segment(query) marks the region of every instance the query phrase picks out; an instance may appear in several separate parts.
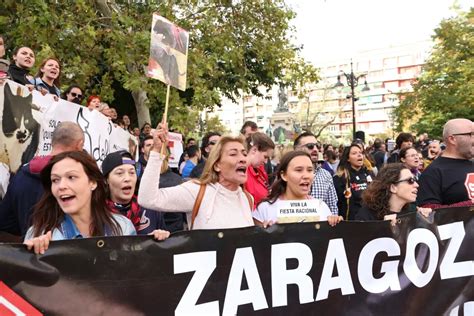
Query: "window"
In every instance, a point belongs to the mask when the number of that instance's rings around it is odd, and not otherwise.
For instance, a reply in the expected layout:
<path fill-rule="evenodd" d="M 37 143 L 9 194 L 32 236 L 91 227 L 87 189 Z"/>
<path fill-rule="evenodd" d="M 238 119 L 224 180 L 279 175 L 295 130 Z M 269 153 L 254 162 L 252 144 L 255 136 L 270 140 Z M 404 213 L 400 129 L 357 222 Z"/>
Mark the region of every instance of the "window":
<path fill-rule="evenodd" d="M 387 90 L 396 91 L 397 91 L 399 86 L 398 81 L 387 81 L 389 82 L 384 82 L 384 86 Z"/>
<path fill-rule="evenodd" d="M 397 58 L 395 57 L 391 57 L 389 58 L 384 58 L 383 63 L 383 67 L 386 68 L 393 68 L 397 67 Z"/>
<path fill-rule="evenodd" d="M 373 70 L 379 70 L 383 68 L 383 63 L 382 59 L 374 59 L 370 61 L 370 69 Z"/>
<path fill-rule="evenodd" d="M 400 66 L 403 66 L 413 64 L 413 56 L 409 55 L 404 55 L 406 56 L 399 56 L 399 62 Z"/>

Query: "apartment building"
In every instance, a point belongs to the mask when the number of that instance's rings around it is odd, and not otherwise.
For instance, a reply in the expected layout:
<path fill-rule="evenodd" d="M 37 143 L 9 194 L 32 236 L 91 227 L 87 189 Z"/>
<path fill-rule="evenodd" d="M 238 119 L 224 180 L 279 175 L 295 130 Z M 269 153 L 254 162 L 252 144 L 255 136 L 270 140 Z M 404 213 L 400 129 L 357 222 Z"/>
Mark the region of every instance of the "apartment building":
<path fill-rule="evenodd" d="M 405 45 L 365 51 L 352 57 L 352 70 L 355 76 L 360 78 L 354 92 L 355 100 L 356 130 L 364 130 L 367 136 L 392 135 L 394 126 L 393 121 L 393 110 L 399 103 L 398 93 L 411 91 L 413 83 L 419 75 L 432 47 L 432 41 L 425 41 Z M 351 90 L 344 73 L 351 74 L 351 59 L 343 59 L 316 65 L 320 69 L 321 81 L 307 89 L 308 93 L 306 98 L 299 98 L 296 91 L 289 91 L 290 110 L 305 119 L 299 123 L 304 127 L 313 120 L 312 131 L 327 124 L 323 134 L 329 134 L 336 138 L 350 138 L 352 134 L 352 109 Z M 338 80 L 342 83 L 343 87 L 335 87 Z"/>
<path fill-rule="evenodd" d="M 303 95 L 298 91 L 288 91 L 288 111 L 293 114 L 294 120 L 293 128 L 299 130 L 310 127 L 313 132 L 317 132 L 325 125 L 322 135 L 335 139 L 347 140 L 352 138 L 352 109 L 351 90 L 343 73 L 350 74 L 352 61 L 352 70 L 355 76 L 366 75 L 359 79 L 358 85 L 355 89 L 355 100 L 356 130 L 363 130 L 368 138 L 381 135 L 393 136 L 393 109 L 399 104 L 398 93 L 411 91 L 413 82 L 419 75 L 433 45 L 432 40 L 403 45 L 365 51 L 346 59 L 330 61 L 316 65 L 320 70 L 321 82 L 304 87 Z M 256 122 L 262 132 L 268 132 L 274 129 L 271 125 L 271 118 L 278 105 L 278 86 L 267 92 L 264 87 L 259 90 L 264 97 L 258 97 L 251 95 L 244 95 L 235 103 L 225 98 L 222 102 L 222 107 L 215 108 L 212 115 L 217 115 L 225 126 L 234 134 L 238 133 L 244 121 L 251 120 Z M 338 80 L 338 75 L 343 87 L 334 88 Z"/>

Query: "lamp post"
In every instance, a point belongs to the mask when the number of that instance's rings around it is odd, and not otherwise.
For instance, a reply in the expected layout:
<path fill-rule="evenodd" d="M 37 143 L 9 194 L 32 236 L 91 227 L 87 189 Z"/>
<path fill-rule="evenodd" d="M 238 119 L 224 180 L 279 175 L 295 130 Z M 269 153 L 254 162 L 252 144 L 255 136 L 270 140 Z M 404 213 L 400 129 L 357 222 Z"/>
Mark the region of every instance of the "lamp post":
<path fill-rule="evenodd" d="M 353 72 L 353 64 L 351 58 L 351 72 L 348 74 L 341 70 L 340 74 L 337 77 L 337 83 L 333 86 L 336 88 L 341 88 L 345 86 L 341 81 L 341 76 L 345 76 L 347 83 L 351 90 L 351 94 L 346 97 L 351 98 L 352 104 L 352 118 L 353 136 L 354 141 L 356 137 L 356 116 L 355 103 L 358 99 L 354 93 L 355 87 L 359 86 L 358 85 L 359 79 L 364 78 L 365 80 L 363 89 L 360 91 L 369 91 L 370 89 L 368 86 L 366 79 L 366 74 L 362 74 L 357 77 Z"/>

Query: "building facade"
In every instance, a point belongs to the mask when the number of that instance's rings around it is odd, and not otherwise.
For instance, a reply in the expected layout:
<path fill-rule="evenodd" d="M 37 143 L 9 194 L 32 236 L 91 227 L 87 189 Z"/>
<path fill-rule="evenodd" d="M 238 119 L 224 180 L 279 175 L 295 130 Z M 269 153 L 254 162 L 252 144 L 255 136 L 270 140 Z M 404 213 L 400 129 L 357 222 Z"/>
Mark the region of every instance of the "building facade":
<path fill-rule="evenodd" d="M 352 57 L 352 70 L 356 76 L 365 75 L 359 79 L 358 85 L 355 89 L 355 104 L 356 130 L 364 131 L 368 139 L 377 136 L 393 136 L 394 122 L 392 114 L 394 109 L 399 103 L 398 93 L 411 91 L 413 83 L 419 75 L 433 45 L 432 41 L 424 41 L 415 43 L 361 52 Z M 351 90 L 343 73 L 349 74 L 351 70 L 351 59 L 344 59 L 327 62 L 316 65 L 320 70 L 321 80 L 316 84 L 311 84 L 296 90 L 288 90 L 288 111 L 294 115 L 294 126 L 288 126 L 297 132 L 307 128 L 317 134 L 322 129 L 321 136 L 329 141 L 343 142 L 352 139 L 352 109 Z M 221 107 L 214 110 L 213 115 L 217 115 L 225 126 L 234 134 L 238 133 L 244 121 L 250 120 L 256 122 L 259 127 L 260 131 L 268 133 L 272 130 L 272 116 L 278 105 L 278 86 L 268 91 L 262 87 L 261 92 L 264 97 L 258 97 L 251 95 L 244 95 L 235 103 L 227 99 L 223 99 Z M 344 87 L 335 88 L 339 78 Z"/>

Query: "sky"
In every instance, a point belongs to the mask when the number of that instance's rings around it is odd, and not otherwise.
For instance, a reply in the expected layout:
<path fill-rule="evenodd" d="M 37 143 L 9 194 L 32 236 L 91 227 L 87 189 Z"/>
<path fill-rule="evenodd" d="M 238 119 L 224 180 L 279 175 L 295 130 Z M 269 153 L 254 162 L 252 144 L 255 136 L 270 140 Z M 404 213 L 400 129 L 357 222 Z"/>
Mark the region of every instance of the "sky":
<path fill-rule="evenodd" d="M 303 57 L 316 65 L 321 62 L 337 59 L 349 59 L 358 52 L 371 49 L 388 47 L 392 45 L 405 44 L 423 40 L 429 40 L 442 19 L 456 15 L 451 8 L 454 2 L 453 0 L 285 0 L 298 15 L 292 23 L 296 28 L 296 45 L 303 45 Z M 457 1 L 463 10 L 467 10 L 472 2 L 464 0 Z"/>

